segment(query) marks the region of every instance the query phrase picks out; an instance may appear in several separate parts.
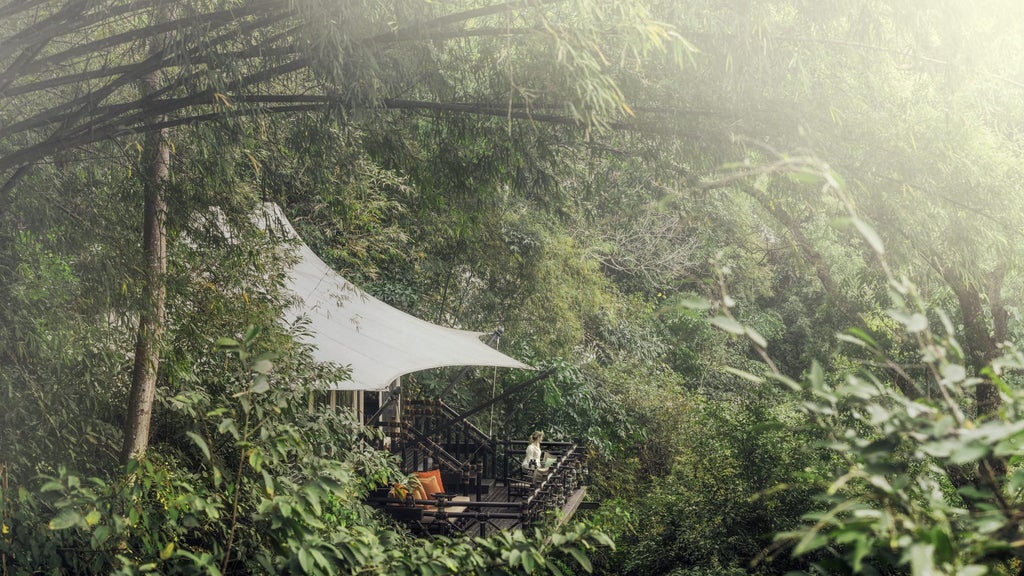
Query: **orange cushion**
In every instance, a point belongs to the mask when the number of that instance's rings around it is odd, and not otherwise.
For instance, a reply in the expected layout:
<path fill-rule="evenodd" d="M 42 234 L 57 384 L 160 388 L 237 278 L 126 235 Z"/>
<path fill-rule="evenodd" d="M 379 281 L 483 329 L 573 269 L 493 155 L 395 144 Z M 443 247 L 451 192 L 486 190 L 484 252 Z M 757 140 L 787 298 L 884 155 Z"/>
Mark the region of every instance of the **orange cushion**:
<path fill-rule="evenodd" d="M 422 490 L 426 493 L 427 498 L 432 498 L 434 494 L 444 491 L 438 486 L 436 479 L 431 476 L 419 478 L 422 486 Z"/>
<path fill-rule="evenodd" d="M 441 493 L 445 492 L 439 469 L 433 469 L 435 470 L 417 472 L 415 473 L 424 489 L 425 493 L 429 497 L 436 493 Z M 434 483 L 430 483 L 432 479 Z"/>
<path fill-rule="evenodd" d="M 413 498 L 419 500 L 427 500 L 427 495 L 421 483 L 416 483 L 413 487 Z"/>

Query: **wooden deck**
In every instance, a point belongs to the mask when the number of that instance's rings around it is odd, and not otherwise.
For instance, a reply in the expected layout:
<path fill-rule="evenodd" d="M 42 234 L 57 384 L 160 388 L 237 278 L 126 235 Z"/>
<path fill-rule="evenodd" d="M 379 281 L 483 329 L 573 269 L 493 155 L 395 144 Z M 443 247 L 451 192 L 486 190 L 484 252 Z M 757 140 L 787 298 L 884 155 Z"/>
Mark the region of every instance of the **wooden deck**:
<path fill-rule="evenodd" d="M 569 521 L 580 507 L 586 495 L 587 487 L 584 485 L 576 489 L 561 509 L 561 512 L 558 521 L 559 526 Z"/>
<path fill-rule="evenodd" d="M 396 517 L 409 525 L 413 531 L 422 535 L 439 535 L 455 536 L 462 533 L 471 536 L 487 536 L 501 531 L 524 528 L 523 499 L 515 496 L 510 498 L 507 487 L 501 482 L 486 485 L 486 490 L 482 490 L 479 499 L 474 491 L 459 497 L 468 497 L 468 501 L 440 502 L 430 510 L 424 511 L 407 508 L 389 508 Z M 570 520 L 580 506 L 586 494 L 586 486 L 581 486 L 572 493 L 561 507 L 557 520 L 558 526 Z"/>
<path fill-rule="evenodd" d="M 500 482 L 487 485 L 487 491 L 481 495 L 479 502 L 484 502 L 496 504 L 509 503 L 509 508 L 488 508 L 486 512 L 475 517 L 463 517 L 456 520 L 455 524 L 459 530 L 467 534 L 485 536 L 498 531 L 520 528 L 520 518 L 508 518 L 497 516 L 503 513 L 514 513 L 518 510 L 517 506 L 521 499 L 517 497 L 509 498 L 507 486 Z M 569 521 L 579 508 L 586 495 L 586 486 L 581 486 L 574 491 L 561 508 L 558 516 L 557 525 L 561 525 Z M 476 500 L 476 494 L 470 494 L 471 501 Z M 489 512 L 492 517 L 487 517 Z"/>
<path fill-rule="evenodd" d="M 519 526 L 519 518 L 511 518 L 494 517 L 490 518 L 466 518 L 460 528 L 467 534 L 485 536 L 498 531 L 512 529 Z M 507 486 L 499 482 L 488 485 L 487 493 L 482 494 L 480 501 L 497 504 L 506 503 L 517 506 L 519 502 L 516 498 L 509 499 Z M 509 512 L 518 514 L 518 508 L 495 508 L 494 513 Z M 475 494 L 471 494 L 471 498 L 476 498 Z"/>
<path fill-rule="evenodd" d="M 398 499 L 386 496 L 387 489 L 380 489 L 367 502 L 382 509 L 419 535 L 458 535 L 483 536 L 551 521 L 553 512 L 559 525 L 572 518 L 586 495 L 585 480 L 587 473 L 585 448 L 579 442 L 549 442 L 542 445 L 545 453 L 556 457 L 542 475 L 520 469 L 528 442 L 511 440 L 496 442 L 466 423 L 463 415 L 456 414 L 438 401 L 418 406 L 414 419 L 399 423 L 388 431 L 394 439 L 389 448 L 401 458 L 404 472 L 410 474 L 437 470 L 443 481 L 440 488 L 446 492 L 429 499 Z"/>

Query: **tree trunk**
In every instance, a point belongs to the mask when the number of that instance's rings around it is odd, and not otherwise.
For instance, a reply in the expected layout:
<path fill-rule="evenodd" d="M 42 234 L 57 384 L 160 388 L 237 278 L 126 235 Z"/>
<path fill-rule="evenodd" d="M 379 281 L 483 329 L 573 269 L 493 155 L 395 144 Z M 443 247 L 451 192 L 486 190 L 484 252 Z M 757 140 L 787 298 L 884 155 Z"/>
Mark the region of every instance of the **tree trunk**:
<path fill-rule="evenodd" d="M 963 346 L 967 364 L 972 368 L 975 375 L 982 379 L 981 371 L 997 357 L 999 352 L 997 340 L 988 326 L 980 291 L 976 283 L 964 278 L 951 268 L 947 268 L 943 270 L 943 278 L 952 289 L 958 301 L 964 328 Z M 975 393 L 976 399 L 976 417 L 996 414 L 1001 404 L 1001 398 L 995 385 L 985 378 L 976 385 Z M 994 302 L 997 308 L 993 310 L 996 330 L 1000 330 L 1001 314 L 1006 314 L 1000 302 Z"/>
<path fill-rule="evenodd" d="M 823 255 L 815 249 L 811 242 L 805 236 L 799 222 L 779 204 L 775 204 L 763 192 L 752 186 L 740 186 L 744 192 L 758 202 L 761 207 L 775 218 L 790 234 L 794 245 L 797 250 L 812 266 L 827 296 L 832 302 L 840 316 L 843 320 L 856 323 L 858 319 L 851 309 L 848 299 L 839 290 Z"/>
<path fill-rule="evenodd" d="M 169 175 L 170 150 L 167 141 L 167 131 L 164 129 L 147 133 L 143 153 L 144 222 L 143 227 L 144 282 L 132 378 L 132 386 L 128 402 L 128 418 L 125 429 L 122 456 L 124 462 L 142 455 L 148 447 L 150 426 L 160 360 L 160 354 L 164 331 L 166 294 L 165 277 L 167 266 L 165 219 L 166 205 L 164 194 Z M 154 72 L 141 80 L 140 86 L 144 96 L 155 92 L 159 86 L 158 76 Z M 161 122 L 163 118 L 154 118 L 152 122 Z"/>

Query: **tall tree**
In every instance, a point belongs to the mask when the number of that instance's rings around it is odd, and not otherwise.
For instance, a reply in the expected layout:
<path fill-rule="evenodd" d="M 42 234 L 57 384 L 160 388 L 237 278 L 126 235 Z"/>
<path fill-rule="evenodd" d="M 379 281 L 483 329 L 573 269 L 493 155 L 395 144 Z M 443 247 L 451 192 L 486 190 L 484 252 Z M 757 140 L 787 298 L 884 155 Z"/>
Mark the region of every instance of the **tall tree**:
<path fill-rule="evenodd" d="M 170 172 L 170 150 L 167 127 L 147 132 L 143 146 L 143 225 L 142 248 L 144 263 L 143 297 L 139 316 L 132 381 L 128 405 L 128 420 L 123 441 L 122 458 L 126 461 L 144 453 L 148 443 L 166 316 L 166 287 L 164 277 L 167 272 L 166 190 Z M 139 81 L 140 92 L 143 98 L 151 97 L 160 90 L 160 74 L 154 70 L 144 75 Z M 168 43 L 167 38 L 161 35 L 150 40 L 150 55 L 160 54 Z M 147 120 L 151 124 L 160 124 L 165 118 L 159 116 Z"/>

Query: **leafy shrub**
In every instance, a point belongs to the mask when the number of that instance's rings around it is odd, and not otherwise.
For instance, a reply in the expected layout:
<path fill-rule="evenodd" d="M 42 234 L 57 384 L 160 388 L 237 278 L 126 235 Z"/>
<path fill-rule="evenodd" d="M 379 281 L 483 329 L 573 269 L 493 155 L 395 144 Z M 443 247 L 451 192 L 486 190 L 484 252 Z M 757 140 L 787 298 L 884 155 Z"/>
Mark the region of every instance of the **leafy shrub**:
<path fill-rule="evenodd" d="M 704 401 L 692 417 L 701 425 L 692 427 L 680 442 L 672 469 L 626 505 L 632 510 L 629 523 L 613 522 L 608 526 L 620 547 L 605 559 L 607 570 L 622 574 L 680 574 L 779 573 L 803 565 L 782 559 L 765 559 L 764 552 L 771 547 L 774 533 L 797 526 L 802 515 L 815 505 L 810 496 L 825 477 L 826 463 L 818 452 L 806 449 L 814 442 L 800 431 L 799 420 L 773 409 L 766 403 Z"/>

